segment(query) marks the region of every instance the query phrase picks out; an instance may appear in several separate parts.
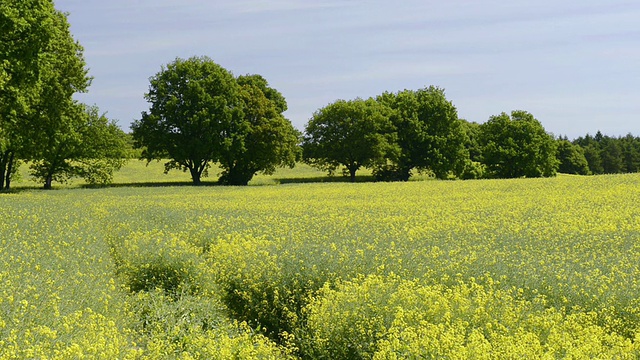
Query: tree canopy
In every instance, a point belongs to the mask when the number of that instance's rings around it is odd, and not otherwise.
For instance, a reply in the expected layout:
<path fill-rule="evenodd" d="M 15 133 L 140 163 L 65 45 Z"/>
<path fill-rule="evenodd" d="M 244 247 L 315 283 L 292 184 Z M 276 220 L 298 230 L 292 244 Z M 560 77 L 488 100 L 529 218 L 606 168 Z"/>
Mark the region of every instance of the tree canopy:
<path fill-rule="evenodd" d="M 170 158 L 165 165 L 166 172 L 173 168 L 189 170 L 194 184 L 199 184 L 212 162 L 219 162 L 223 170 L 220 180 L 224 184 L 244 185 L 259 171 L 270 173 L 279 165 L 293 165 L 296 157 L 297 132 L 282 114 L 286 109 L 286 102 L 280 93 L 269 87 L 265 79 L 258 75 L 245 76 L 237 79 L 228 71 L 207 57 L 193 57 L 188 59 L 177 59 L 165 67 L 150 80 L 150 89 L 146 97 L 151 106 L 149 110 L 142 113 L 142 118 L 131 125 L 136 146 L 143 148 L 143 156 L 147 161 Z"/>
<path fill-rule="evenodd" d="M 355 181 L 356 171 L 362 167 L 372 167 L 386 162 L 385 156 L 393 145 L 393 127 L 389 119 L 389 110 L 373 99 L 364 100 L 358 99 L 349 101 L 339 100 L 316 111 L 305 127 L 305 133 L 302 145 L 304 161 L 311 165 L 331 173 L 339 166 L 343 166 L 349 172 L 351 182 Z"/>
<path fill-rule="evenodd" d="M 559 162 L 559 166 L 558 170 L 560 173 L 582 175 L 586 175 L 590 174 L 588 163 L 583 150 L 579 145 L 576 145 L 565 139 L 560 139 L 557 143 L 557 157 Z"/>
<path fill-rule="evenodd" d="M 511 116 L 505 113 L 491 117 L 487 122 L 482 124 L 479 139 L 482 149 L 483 163 L 487 166 L 490 176 L 498 178 L 533 177 L 546 177 L 555 175 L 558 167 L 558 161 L 556 157 L 556 144 L 554 138 L 546 132 L 541 123 L 528 112 L 518 110 L 511 112 Z"/>
<path fill-rule="evenodd" d="M 45 63 L 40 60 L 40 55 L 46 52 L 51 36 L 57 31 L 55 26 L 60 24 L 54 20 L 58 14 L 49 0 L 32 1 L 14 0 L 0 1 L 0 190 L 10 188 L 11 176 L 16 170 L 15 163 L 23 150 L 24 144 L 29 139 L 24 135 L 25 121 L 31 110 L 31 105 L 37 97 L 37 91 L 41 68 Z"/>
<path fill-rule="evenodd" d="M 74 93 L 86 91 L 90 81 L 83 56 L 83 49 L 71 34 L 66 15 L 54 8 L 53 2 L 45 0 L 22 1 L 11 0 L 0 3 L 0 178 L 5 189 L 9 189 L 11 176 L 17 159 L 30 160 L 40 168 L 46 164 L 51 172 L 58 166 L 48 166 L 70 160 L 63 155 L 69 152 L 60 150 L 74 137 L 73 126 L 80 116 L 79 105 L 73 99 Z M 44 186 L 50 188 L 50 175 Z"/>
<path fill-rule="evenodd" d="M 53 135 L 47 144 L 46 150 L 33 159 L 30 167 L 32 176 L 42 181 L 45 189 L 51 189 L 53 181 L 64 182 L 73 177 L 80 177 L 90 184 L 106 184 L 112 181 L 113 173 L 121 168 L 124 164 L 127 156 L 126 137 L 123 131 L 118 127 L 114 121 L 110 121 L 104 114 L 100 114 L 96 106 L 89 107 L 82 104 L 76 103 L 72 111 L 69 111 L 60 117 L 60 122 L 66 126 L 66 130 Z"/>
<path fill-rule="evenodd" d="M 230 146 L 224 146 L 218 160 L 223 171 L 219 180 L 220 183 L 230 185 L 246 185 L 257 172 L 272 174 L 278 166 L 285 166 L 294 167 L 299 152 L 298 145 L 300 134 L 282 113 L 287 109 L 286 101 L 280 92 L 268 86 L 268 82 L 261 75 L 247 75 L 236 78 L 240 88 L 239 94 L 242 106 L 242 117 L 233 120 L 229 133 Z"/>
<path fill-rule="evenodd" d="M 415 91 L 407 90 L 396 93 L 384 93 L 378 97 L 378 101 L 392 109 L 391 119 L 397 135 L 396 148 L 387 155 L 392 165 L 382 170 L 390 173 L 399 180 L 408 180 L 411 175 L 412 169 L 431 171 L 437 178 L 446 178 L 450 175 L 457 176 L 464 172 L 465 161 L 469 155 L 464 145 L 465 134 L 461 122 L 458 118 L 455 106 L 447 100 L 443 89 L 432 86 Z"/>
<path fill-rule="evenodd" d="M 171 160 L 165 164 L 165 172 L 174 169 L 189 170 L 194 184 L 200 184 L 201 177 L 221 152 L 223 146 L 229 146 L 230 124 L 242 115 L 238 93 L 239 88 L 232 74 L 206 57 L 193 57 L 188 59 L 176 59 L 151 78 L 149 92 L 144 96 L 151 105 L 149 111 L 144 111 L 140 120 L 136 120 L 131 126 L 136 146 L 143 147 L 142 156 L 149 161 L 169 158 Z"/>

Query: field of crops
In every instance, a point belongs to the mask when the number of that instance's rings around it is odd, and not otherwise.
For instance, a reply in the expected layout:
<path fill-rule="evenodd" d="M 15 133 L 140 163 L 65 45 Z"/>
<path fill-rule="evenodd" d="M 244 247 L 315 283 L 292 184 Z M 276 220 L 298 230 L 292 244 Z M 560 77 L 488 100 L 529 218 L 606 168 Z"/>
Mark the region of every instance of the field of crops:
<path fill-rule="evenodd" d="M 426 358 L 479 359 L 639 358 L 640 345 L 640 175 L 628 175 L 534 179 L 465 181 L 421 181 L 405 183 L 302 183 L 244 187 L 130 186 L 96 189 L 71 188 L 48 191 L 27 190 L 0 196 L 0 359 L 29 358 L 182 358 L 278 358 L 381 359 Z"/>

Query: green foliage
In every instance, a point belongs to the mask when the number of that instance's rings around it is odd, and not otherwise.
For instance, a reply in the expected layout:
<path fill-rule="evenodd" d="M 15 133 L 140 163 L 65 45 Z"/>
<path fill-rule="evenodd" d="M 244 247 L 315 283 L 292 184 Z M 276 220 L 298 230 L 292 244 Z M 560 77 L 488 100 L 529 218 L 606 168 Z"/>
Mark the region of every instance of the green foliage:
<path fill-rule="evenodd" d="M 189 170 L 194 184 L 200 184 L 202 176 L 206 176 L 211 162 L 219 162 L 222 169 L 221 183 L 235 185 L 246 185 L 257 172 L 272 173 L 277 166 L 293 166 L 297 155 L 298 132 L 282 114 L 286 109 L 286 102 L 279 92 L 269 87 L 265 79 L 258 75 L 247 75 L 235 79 L 232 74 L 206 57 L 193 57 L 187 60 L 177 59 L 165 67 L 151 79 L 150 91 L 145 97 L 151 105 L 150 111 L 142 113 L 142 118 L 131 124 L 136 147 L 142 148 L 142 157 L 148 161 L 169 158 L 165 166 L 165 172 L 174 169 Z"/>
<path fill-rule="evenodd" d="M 88 184 L 99 185 L 109 184 L 113 179 L 113 173 L 121 168 L 125 164 L 127 153 L 124 133 L 114 122 L 107 119 L 105 115 L 100 115 L 97 106 L 89 107 L 76 103 L 72 114 L 64 114 L 56 126 L 65 126 L 64 131 L 52 132 L 47 139 L 42 139 L 49 145 L 34 153 L 34 157 L 31 167 L 31 176 L 45 183 L 45 188 L 50 189 L 53 181 L 64 182 L 73 177 L 82 177 Z"/>
<path fill-rule="evenodd" d="M 377 100 L 393 110 L 391 117 L 397 135 L 396 148 L 389 152 L 387 156 L 392 165 L 388 166 L 384 164 L 379 171 L 386 174 L 395 173 L 397 180 L 407 181 L 411 175 L 412 169 L 432 172 L 438 179 L 445 179 L 452 175 L 457 177 L 463 172 L 465 161 L 469 156 L 464 146 L 465 142 L 465 133 L 461 122 L 458 118 L 455 106 L 446 99 L 443 89 L 431 86 L 417 91 L 406 90 L 396 93 L 385 93 L 379 96 Z"/>
<path fill-rule="evenodd" d="M 587 160 L 589 168 L 593 174 L 604 174 L 604 168 L 602 163 L 601 152 L 597 144 L 592 143 L 583 148 L 586 160 Z"/>
<path fill-rule="evenodd" d="M 638 304 L 640 251 L 634 244 L 640 230 L 636 197 L 640 177 L 635 174 L 591 177 L 563 176 L 545 179 L 346 184 L 303 184 L 287 186 L 219 187 L 132 187 L 5 194 L 0 201 L 0 304 L 0 358 L 222 358 L 285 358 L 293 354 L 306 358 L 336 357 L 395 358 L 445 357 L 508 358 L 634 358 L 638 356 L 640 313 Z"/>
<path fill-rule="evenodd" d="M 174 169 L 189 170 L 194 184 L 199 184 L 201 177 L 212 161 L 216 161 L 223 148 L 230 146 L 230 125 L 242 115 L 238 93 L 239 89 L 233 75 L 207 57 L 194 57 L 187 59 L 177 59 L 165 67 L 150 79 L 150 91 L 145 96 L 152 108 L 142 113 L 142 118 L 132 123 L 133 136 L 137 147 L 143 147 L 142 155 L 147 161 L 170 158 L 165 165 L 165 172 Z"/>
<path fill-rule="evenodd" d="M 231 124 L 228 141 L 230 145 L 223 148 L 218 160 L 223 171 L 218 182 L 229 185 L 247 185 L 257 172 L 273 174 L 277 166 L 288 166 L 293 168 L 299 152 L 298 143 L 300 134 L 283 114 L 287 107 L 284 97 L 276 90 L 269 87 L 267 81 L 259 75 L 239 76 L 237 80 L 240 87 L 240 97 L 242 102 L 243 116 L 238 121 Z"/>
<path fill-rule="evenodd" d="M 605 135 L 598 131 L 594 137 L 588 134 L 584 137 L 579 137 L 572 142 L 581 147 L 584 151 L 585 157 L 588 162 L 590 170 L 595 174 L 614 173 L 630 173 L 640 171 L 640 138 L 629 134 L 623 137 L 612 137 Z"/>
<path fill-rule="evenodd" d="M 469 153 L 469 157 L 471 161 L 476 162 L 481 162 L 482 158 L 482 148 L 479 142 L 481 125 L 475 122 L 471 122 L 461 119 L 461 124 L 465 134 L 465 147 Z"/>
<path fill-rule="evenodd" d="M 340 166 L 344 166 L 350 175 L 351 182 L 355 181 L 356 171 L 362 167 L 372 167 L 386 163 L 385 155 L 390 152 L 393 143 L 392 132 L 393 128 L 388 116 L 389 110 L 372 99 L 365 100 L 359 99 L 349 101 L 339 100 L 318 110 L 307 124 L 303 141 L 303 157 L 305 162 L 331 174 Z"/>
<path fill-rule="evenodd" d="M 547 177 L 555 175 L 558 167 L 558 161 L 556 157 L 556 144 L 552 136 L 546 133 L 541 123 L 530 114 L 524 111 L 512 111 L 511 116 L 505 113 L 492 117 L 485 123 L 481 125 L 480 140 L 483 162 L 487 167 L 488 173 L 491 177 L 502 178 L 531 177 Z"/>
<path fill-rule="evenodd" d="M 573 144 L 567 140 L 561 140 L 563 139 L 557 141 L 557 157 L 559 161 L 559 166 L 558 170 L 560 173 L 582 175 L 589 175 L 590 173 L 588 162 L 585 156 L 584 151 L 580 146 Z"/>
<path fill-rule="evenodd" d="M 0 3 L 0 83 L 0 180 L 4 180 L 0 188 L 9 188 L 13 163 L 17 159 L 37 159 L 61 136 L 65 137 L 66 123 L 65 119 L 74 111 L 73 94 L 85 90 L 89 84 L 81 47 L 71 36 L 65 14 L 54 9 L 53 2 L 44 0 L 24 1 L 11 0 Z"/>
<path fill-rule="evenodd" d="M 486 167 L 483 163 L 475 161 L 466 160 L 464 170 L 460 177 L 460 178 L 465 180 L 474 179 L 481 179 L 486 177 Z"/>

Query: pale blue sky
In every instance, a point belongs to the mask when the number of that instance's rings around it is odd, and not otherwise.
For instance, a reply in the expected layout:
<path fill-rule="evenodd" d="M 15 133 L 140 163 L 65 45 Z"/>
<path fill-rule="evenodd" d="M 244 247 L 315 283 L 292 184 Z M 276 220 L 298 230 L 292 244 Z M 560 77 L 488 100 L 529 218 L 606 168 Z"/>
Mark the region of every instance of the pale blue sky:
<path fill-rule="evenodd" d="M 289 107 L 286 115 L 298 129 L 302 129 L 315 110 L 339 99 L 374 96 L 386 91 L 421 88 L 430 85 L 442 86 L 462 118 L 482 123 L 492 115 L 517 109 L 527 110 L 540 120 L 548 131 L 572 138 L 600 130 L 609 135 L 640 134 L 640 2 L 617 0 L 490 0 L 486 1 L 276 0 L 267 1 L 249 0 L 56 0 L 56 8 L 70 13 L 69 20 L 73 34 L 85 48 L 85 58 L 94 80 L 89 92 L 78 97 L 82 101 L 97 105 L 125 129 L 149 107 L 142 95 L 148 90 L 148 78 L 158 72 L 161 66 L 175 59 L 206 55 L 235 74 L 261 74 L 286 97 Z"/>

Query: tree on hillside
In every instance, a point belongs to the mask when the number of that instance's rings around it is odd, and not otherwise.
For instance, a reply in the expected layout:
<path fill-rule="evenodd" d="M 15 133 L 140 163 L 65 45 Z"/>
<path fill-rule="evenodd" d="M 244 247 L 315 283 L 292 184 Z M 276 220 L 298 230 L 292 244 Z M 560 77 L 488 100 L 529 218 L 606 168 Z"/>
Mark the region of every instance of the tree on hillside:
<path fill-rule="evenodd" d="M 231 124 L 236 123 L 243 116 L 241 99 L 239 95 L 240 89 L 233 75 L 207 57 L 193 57 L 188 59 L 176 59 L 151 78 L 149 92 L 145 97 L 151 105 L 149 110 L 142 113 L 141 119 L 134 122 L 131 127 L 136 146 L 143 149 L 142 156 L 148 161 L 164 159 L 171 159 L 165 165 L 165 173 L 174 168 L 190 172 L 194 184 L 198 185 L 212 161 L 217 161 L 224 147 L 233 145 Z"/>
<path fill-rule="evenodd" d="M 446 178 L 450 175 L 458 176 L 464 171 L 465 161 L 469 156 L 465 148 L 465 135 L 461 122 L 458 118 L 455 106 L 446 99 L 443 89 L 432 86 L 417 91 L 407 90 L 396 93 L 384 93 L 377 98 L 378 101 L 392 109 L 391 119 L 397 133 L 396 150 L 388 154 L 389 161 L 393 164 L 378 169 L 378 173 L 387 173 L 383 177 L 407 181 L 411 175 L 413 169 L 432 171 L 437 178 Z"/>
<path fill-rule="evenodd" d="M 485 123 L 481 125 L 480 142 L 482 149 L 483 163 L 487 166 L 490 176 L 498 178 L 533 177 L 546 177 L 555 175 L 558 167 L 558 161 L 556 157 L 556 144 L 552 136 L 547 133 L 540 122 L 529 113 L 525 111 L 512 111 L 511 116 L 505 113 L 492 117 Z"/>
<path fill-rule="evenodd" d="M 100 115 L 97 107 L 88 107 L 82 104 L 76 103 L 71 111 L 66 112 L 57 119 L 66 127 L 65 132 L 52 133 L 42 152 L 37 153 L 30 167 L 32 176 L 44 182 L 44 189 L 51 189 L 53 181 L 63 182 L 73 177 L 82 177 L 90 184 L 106 184 L 111 182 L 114 172 L 123 166 L 127 155 L 125 134 L 113 121 L 109 121 L 104 114 Z"/>
<path fill-rule="evenodd" d="M 559 162 L 559 167 L 558 172 L 568 174 L 586 175 L 590 174 L 587 160 L 585 157 L 584 151 L 579 145 L 575 145 L 565 139 L 559 139 L 557 142 L 557 158 Z"/>
<path fill-rule="evenodd" d="M 388 117 L 389 110 L 373 99 L 356 99 L 351 101 L 339 100 L 316 111 L 305 127 L 305 133 L 302 144 L 304 161 L 313 166 L 331 173 L 339 166 L 343 166 L 349 173 L 351 182 L 355 182 L 357 170 L 363 167 L 371 167 L 385 162 L 385 157 L 393 143 L 392 134 L 393 127 Z"/>
<path fill-rule="evenodd" d="M 227 139 L 228 146 L 222 147 L 218 160 L 223 171 L 219 180 L 220 184 L 233 185 L 247 185 L 256 173 L 273 174 L 277 166 L 286 166 L 293 167 L 299 152 L 298 144 L 300 134 L 282 113 L 287 109 L 286 99 L 277 90 L 268 86 L 268 82 L 261 75 L 247 75 L 238 77 L 237 81 L 240 87 L 239 94 L 242 106 L 242 116 L 231 121 Z"/>
<path fill-rule="evenodd" d="M 0 190 L 10 188 L 11 176 L 15 171 L 17 159 L 24 156 L 24 147 L 30 140 L 25 134 L 27 117 L 32 115 L 32 104 L 37 98 L 39 81 L 50 56 L 44 55 L 51 50 L 51 41 L 73 41 L 68 35 L 65 16 L 56 10 L 51 0 L 3 0 L 0 4 Z"/>

